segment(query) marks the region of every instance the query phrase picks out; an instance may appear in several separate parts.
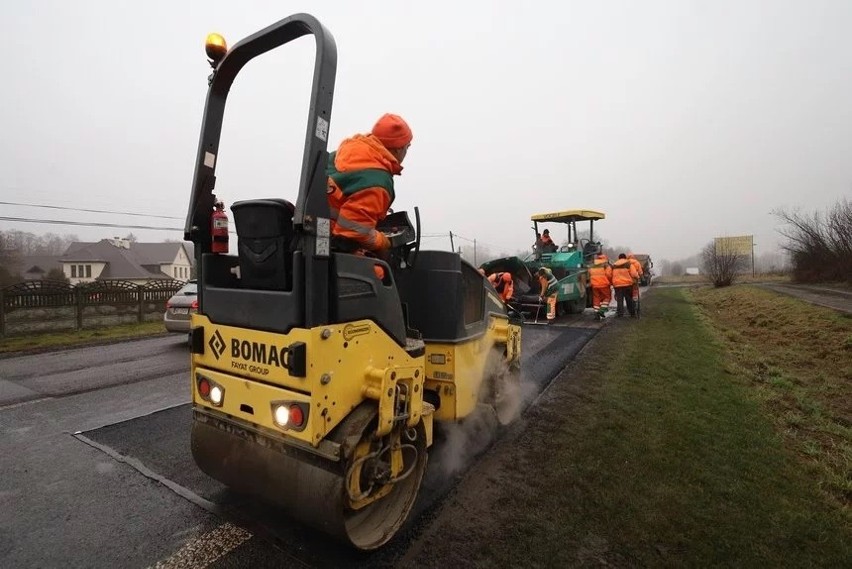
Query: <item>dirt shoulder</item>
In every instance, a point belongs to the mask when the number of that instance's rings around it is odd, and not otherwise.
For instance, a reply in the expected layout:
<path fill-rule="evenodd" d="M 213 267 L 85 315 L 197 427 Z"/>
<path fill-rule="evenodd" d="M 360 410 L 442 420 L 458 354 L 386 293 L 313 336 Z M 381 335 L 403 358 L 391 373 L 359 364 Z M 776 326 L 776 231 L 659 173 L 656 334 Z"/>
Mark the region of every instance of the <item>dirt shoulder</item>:
<path fill-rule="evenodd" d="M 397 566 L 444 567 L 456 564 L 463 566 L 488 566 L 500 557 L 491 555 L 489 551 L 496 548 L 494 530 L 499 527 L 505 534 L 505 527 L 511 525 L 511 512 L 505 512 L 504 499 L 508 488 L 525 495 L 525 500 L 530 508 L 539 508 L 545 496 L 536 496 L 534 488 L 525 483 L 525 478 L 539 473 L 545 455 L 549 452 L 553 431 L 568 428 L 563 418 L 570 415 L 601 386 L 594 376 L 586 373 L 604 353 L 600 348 L 611 344 L 620 334 L 614 332 L 614 326 L 605 326 L 526 411 L 524 415 L 500 441 L 475 465 L 469 470 L 430 522 L 427 528 L 412 545 Z M 587 555 L 577 561 L 598 565 L 607 563 L 593 543 L 589 543 Z M 527 548 L 533 536 L 517 535 L 516 547 Z"/>

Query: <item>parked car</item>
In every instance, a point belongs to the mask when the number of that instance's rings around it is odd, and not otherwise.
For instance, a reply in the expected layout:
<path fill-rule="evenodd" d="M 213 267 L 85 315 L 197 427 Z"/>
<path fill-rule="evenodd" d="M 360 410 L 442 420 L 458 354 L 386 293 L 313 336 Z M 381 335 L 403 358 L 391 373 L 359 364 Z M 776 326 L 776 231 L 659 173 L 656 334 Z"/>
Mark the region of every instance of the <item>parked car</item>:
<path fill-rule="evenodd" d="M 197 312 L 198 307 L 197 292 L 197 281 L 191 280 L 167 301 L 164 317 L 164 323 L 167 330 L 171 332 L 180 333 L 190 333 L 190 314 Z"/>

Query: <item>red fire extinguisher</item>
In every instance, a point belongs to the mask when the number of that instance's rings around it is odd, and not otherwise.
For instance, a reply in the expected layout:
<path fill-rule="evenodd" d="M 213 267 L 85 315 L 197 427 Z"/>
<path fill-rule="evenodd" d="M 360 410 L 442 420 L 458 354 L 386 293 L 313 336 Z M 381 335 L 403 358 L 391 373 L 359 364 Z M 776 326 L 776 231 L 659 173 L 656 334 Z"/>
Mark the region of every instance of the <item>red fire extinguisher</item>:
<path fill-rule="evenodd" d="M 228 230 L 229 222 L 228 217 L 224 210 L 224 203 L 218 200 L 215 204 L 211 219 L 212 253 L 228 253 L 229 249 L 229 234 Z"/>

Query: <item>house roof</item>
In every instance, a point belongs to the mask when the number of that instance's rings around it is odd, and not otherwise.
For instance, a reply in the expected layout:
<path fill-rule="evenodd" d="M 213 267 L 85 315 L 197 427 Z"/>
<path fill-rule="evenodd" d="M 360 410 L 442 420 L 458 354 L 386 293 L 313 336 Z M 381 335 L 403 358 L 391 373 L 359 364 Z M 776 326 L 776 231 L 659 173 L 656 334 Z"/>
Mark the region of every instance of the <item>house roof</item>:
<path fill-rule="evenodd" d="M 158 269 L 160 265 L 173 263 L 183 243 L 138 243 L 132 242 L 129 249 L 115 246 L 111 241 L 105 239 L 95 243 L 87 243 L 75 242 L 70 245 L 60 260 L 65 263 L 84 262 L 93 262 L 106 263 L 106 267 L 100 275 L 100 279 L 172 278 Z"/>
<path fill-rule="evenodd" d="M 31 256 L 25 256 L 22 260 L 22 273 L 36 273 L 40 272 L 46 274 L 53 268 L 61 269 L 60 257 L 57 255 L 33 255 Z"/>

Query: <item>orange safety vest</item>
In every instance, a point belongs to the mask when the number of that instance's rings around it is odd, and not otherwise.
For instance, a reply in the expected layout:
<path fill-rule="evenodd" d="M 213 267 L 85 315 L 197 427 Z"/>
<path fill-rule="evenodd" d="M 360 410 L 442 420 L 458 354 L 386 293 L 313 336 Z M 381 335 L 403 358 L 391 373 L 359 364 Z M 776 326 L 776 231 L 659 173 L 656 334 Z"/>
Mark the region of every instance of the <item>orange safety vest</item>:
<path fill-rule="evenodd" d="M 638 279 L 638 274 L 630 261 L 629 259 L 620 259 L 612 265 L 612 285 L 617 288 L 619 287 L 632 286 L 634 283 L 634 279 Z"/>
<path fill-rule="evenodd" d="M 496 291 L 500 294 L 503 301 L 507 301 L 513 297 L 514 289 L 514 283 L 511 274 L 507 272 L 499 272 L 488 276 L 488 279 L 494 287 Z"/>
<path fill-rule="evenodd" d="M 588 269 L 590 281 L 592 288 L 607 288 L 611 286 L 612 282 L 612 268 L 605 256 L 600 256 L 595 258 L 595 264 Z"/>
<path fill-rule="evenodd" d="M 377 223 L 385 218 L 394 198 L 393 175 L 401 174 L 402 166 L 374 135 L 356 135 L 343 141 L 338 150 L 330 155 L 327 168 L 328 182 L 328 201 L 330 210 L 332 235 L 345 238 L 369 251 L 381 251 L 391 247 L 388 238 L 376 228 Z"/>
<path fill-rule="evenodd" d="M 642 264 L 634 257 L 629 255 L 628 259 L 636 271 L 639 277 L 640 275 L 640 278 L 643 274 Z"/>

